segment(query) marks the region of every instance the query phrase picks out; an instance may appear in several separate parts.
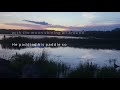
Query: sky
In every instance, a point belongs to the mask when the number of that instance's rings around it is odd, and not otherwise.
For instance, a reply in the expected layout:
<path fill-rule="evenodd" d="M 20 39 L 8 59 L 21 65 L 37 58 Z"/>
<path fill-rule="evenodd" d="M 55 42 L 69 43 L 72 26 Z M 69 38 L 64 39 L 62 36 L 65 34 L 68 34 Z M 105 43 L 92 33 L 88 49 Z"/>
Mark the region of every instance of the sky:
<path fill-rule="evenodd" d="M 34 29 L 41 30 L 39 29 L 49 30 L 66 31 L 73 31 L 90 30 L 111 30 L 115 28 L 120 28 L 120 12 L 0 12 L 0 29 L 27 29 L 29 30 Z"/>

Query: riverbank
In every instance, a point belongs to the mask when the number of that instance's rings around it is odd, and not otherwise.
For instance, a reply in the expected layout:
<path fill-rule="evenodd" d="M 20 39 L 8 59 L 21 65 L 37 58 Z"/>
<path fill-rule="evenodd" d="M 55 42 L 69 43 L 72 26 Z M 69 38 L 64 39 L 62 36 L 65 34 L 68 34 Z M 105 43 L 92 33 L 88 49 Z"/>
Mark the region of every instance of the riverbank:
<path fill-rule="evenodd" d="M 0 57 L 0 78 L 120 78 L 120 69 L 115 67 L 114 64 L 110 66 L 105 66 L 101 67 L 96 64 L 94 64 L 91 62 L 80 63 L 78 67 L 72 68 L 64 63 L 60 62 L 56 62 L 52 60 L 49 60 L 49 58 L 46 52 L 44 50 L 38 57 L 34 57 L 34 55 L 29 53 L 21 54 L 21 55 L 16 53 L 16 55 L 12 56 L 13 57 L 8 60 L 2 59 Z M 112 60 L 112 63 L 115 63 L 116 60 Z"/>
<path fill-rule="evenodd" d="M 45 44 L 46 45 L 46 44 L 55 44 L 56 43 L 56 44 L 58 43 L 61 44 L 60 46 L 61 46 L 62 44 L 66 44 L 66 46 L 65 47 L 74 47 L 74 48 L 94 48 L 94 49 L 116 49 L 116 50 L 120 50 L 120 47 L 119 46 L 120 46 L 120 39 L 95 39 L 95 38 L 89 38 L 89 39 L 71 39 L 69 38 L 69 39 L 68 38 L 63 39 L 63 38 L 38 38 L 38 39 L 33 39 L 33 38 L 26 38 L 26 37 L 10 37 L 10 38 L 7 38 L 0 40 L 0 43 L 3 48 L 14 48 L 17 49 L 17 48 L 20 49 L 20 48 L 23 48 L 27 46 L 19 47 L 19 46 L 12 46 L 12 44 L 16 43 L 15 44 L 25 44 L 25 43 L 28 43 L 28 44 L 33 43 L 34 44 L 34 43 Z M 56 46 L 54 46 L 54 47 L 60 47 L 56 45 Z M 49 47 L 53 47 L 53 46 L 49 46 Z M 43 46 L 44 47 L 44 46 Z"/>

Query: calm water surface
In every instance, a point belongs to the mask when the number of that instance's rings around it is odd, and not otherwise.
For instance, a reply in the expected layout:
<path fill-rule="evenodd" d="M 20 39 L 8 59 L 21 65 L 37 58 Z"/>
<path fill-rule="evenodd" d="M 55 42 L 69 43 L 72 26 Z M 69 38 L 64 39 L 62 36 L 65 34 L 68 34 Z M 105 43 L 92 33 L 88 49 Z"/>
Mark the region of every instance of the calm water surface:
<path fill-rule="evenodd" d="M 18 35 L 8 34 L 0 34 L 0 41 L 4 36 L 5 35 L 6 38 L 13 37 L 24 37 L 37 39 L 35 38 L 46 38 L 44 37 L 51 38 L 55 37 L 58 38 L 69 38 L 82 39 L 86 37 L 79 37 L 67 36 L 53 36 L 41 35 Z"/>
<path fill-rule="evenodd" d="M 1 45 L 0 47 L 0 57 L 5 59 L 9 59 L 12 55 L 16 54 L 16 52 L 20 54 L 27 53 L 27 52 L 32 53 L 36 54 L 35 55 L 35 56 L 40 55 L 43 50 L 47 51 L 50 59 L 52 59 L 56 61 L 61 61 L 67 64 L 68 64 L 73 67 L 76 66 L 82 61 L 82 62 L 91 61 L 95 63 L 101 65 L 99 66 L 104 65 L 108 65 L 108 60 L 111 59 L 117 59 L 117 64 L 118 62 L 120 66 L 120 51 L 118 50 L 111 50 L 103 49 L 105 50 L 101 49 L 97 50 L 98 49 L 88 49 L 76 48 L 66 47 L 62 48 L 64 47 L 52 48 L 27 48 L 18 50 L 10 49 L 5 49 L 1 48 Z"/>
<path fill-rule="evenodd" d="M 1 47 L 1 44 L 0 47 L 0 57 L 5 59 L 9 59 L 12 55 L 16 54 L 16 52 L 20 54 L 27 53 L 27 52 L 32 53 L 34 53 L 35 56 L 38 56 L 44 49 L 47 53 L 48 51 L 49 57 L 48 55 L 49 59 L 52 59 L 59 62 L 60 61 L 61 61 L 71 66 L 71 67 L 75 67 L 75 66 L 79 65 L 80 62 L 92 61 L 92 62 L 97 64 L 101 66 L 105 65 L 109 65 L 109 61 L 107 60 L 112 59 L 117 59 L 117 64 L 120 65 L 120 50 L 116 50 L 102 49 L 90 49 L 80 48 L 64 47 L 52 48 L 48 47 L 42 48 L 37 47 L 33 48 L 26 48 L 18 50 L 14 49 L 5 49 Z M 40 36 L 33 35 L 32 38 L 36 37 L 37 38 L 42 37 Z M 0 34 L 0 39 L 3 38 L 2 34 L 1 36 Z M 7 38 L 12 37 L 8 35 Z M 31 37 L 32 36 L 28 36 L 24 35 L 27 37 Z"/>

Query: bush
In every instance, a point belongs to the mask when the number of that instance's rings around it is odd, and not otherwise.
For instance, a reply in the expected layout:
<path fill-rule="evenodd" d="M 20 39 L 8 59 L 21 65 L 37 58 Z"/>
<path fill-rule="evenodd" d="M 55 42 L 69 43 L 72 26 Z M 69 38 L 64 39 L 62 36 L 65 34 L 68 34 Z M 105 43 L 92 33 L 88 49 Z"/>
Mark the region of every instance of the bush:
<path fill-rule="evenodd" d="M 10 59 L 11 65 L 16 72 L 17 72 L 20 77 L 22 76 L 22 72 L 23 68 L 25 65 L 29 65 L 33 64 L 40 67 L 41 70 L 42 68 L 42 72 L 43 70 L 46 74 L 46 76 L 45 74 L 46 78 L 59 78 L 62 74 L 62 78 L 63 76 L 64 78 L 67 73 L 66 72 L 68 71 L 69 67 L 65 64 L 61 62 L 54 62 L 53 60 L 49 60 L 48 57 L 48 56 L 47 52 L 43 51 L 41 55 L 35 58 L 32 58 L 35 56 L 29 53 L 27 53 L 20 55 L 22 54 L 17 54 L 11 57 L 13 58 Z"/>
<path fill-rule="evenodd" d="M 109 66 L 111 67 L 105 66 L 103 67 L 101 67 L 97 72 L 97 78 L 116 78 L 120 77 L 120 72 L 117 71 L 119 70 L 117 70 L 113 67 Z"/>
<path fill-rule="evenodd" d="M 71 78 L 94 78 L 95 76 L 95 74 L 98 69 L 97 65 L 95 64 L 93 64 L 88 62 L 83 64 L 81 62 L 80 65 L 69 73 L 68 77 Z"/>
<path fill-rule="evenodd" d="M 29 53 L 26 53 L 21 55 L 16 53 L 16 55 L 12 56 L 10 60 L 11 62 L 11 64 L 16 71 L 20 74 L 22 73 L 22 68 L 27 64 L 35 63 L 34 62 L 33 55 Z"/>
<path fill-rule="evenodd" d="M 44 51 L 43 51 L 40 57 L 37 57 L 36 61 L 35 59 L 35 63 L 40 65 L 42 69 L 43 68 L 48 74 L 48 77 L 52 77 L 52 78 L 56 77 L 60 77 L 61 73 L 64 78 L 67 73 L 66 72 L 68 71 L 69 67 L 65 64 L 61 62 L 54 62 L 53 60 L 49 60 L 47 56 L 49 55 Z"/>

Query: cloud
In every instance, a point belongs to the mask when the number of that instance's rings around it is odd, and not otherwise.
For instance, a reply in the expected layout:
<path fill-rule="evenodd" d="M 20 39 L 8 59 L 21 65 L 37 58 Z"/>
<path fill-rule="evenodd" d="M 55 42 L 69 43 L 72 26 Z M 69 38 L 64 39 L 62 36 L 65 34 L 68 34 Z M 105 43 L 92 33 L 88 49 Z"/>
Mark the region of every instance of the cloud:
<path fill-rule="evenodd" d="M 16 13 L 12 12 L 2 12 L 1 14 L 0 12 L 0 16 L 12 16 Z"/>
<path fill-rule="evenodd" d="M 61 29 L 69 30 L 69 27 L 58 25 L 41 25 L 35 24 L 31 24 L 17 23 L 5 23 L 5 25 L 19 26 L 20 26 L 33 29 L 41 30 L 42 29 L 53 28 L 54 30 L 54 28 L 58 29 L 62 28 Z"/>
<path fill-rule="evenodd" d="M 20 26 L 26 28 L 34 29 L 39 30 L 47 30 L 48 28 L 51 29 L 58 30 L 62 29 L 60 30 L 73 31 L 82 31 L 80 30 L 91 31 L 96 30 L 97 31 L 98 30 L 103 31 L 104 30 L 108 31 L 112 30 L 116 28 L 120 28 L 120 24 L 111 24 L 113 23 L 105 24 L 106 23 L 100 24 L 89 24 L 85 26 L 69 26 L 55 25 L 46 25 L 36 24 L 32 24 L 18 23 L 5 23 L 4 26 L 5 28 L 5 25 L 9 25 L 10 27 L 10 25 L 15 26 Z"/>
<path fill-rule="evenodd" d="M 46 25 L 35 25 L 37 24 L 33 25 L 35 24 L 30 24 L 18 23 L 5 23 L 5 25 L 11 25 L 16 26 L 20 26 L 33 29 L 42 29 L 46 28 Z"/>
<path fill-rule="evenodd" d="M 92 20 L 96 18 L 96 12 L 83 12 L 82 14 L 82 18 L 83 17 L 86 19 Z"/>
<path fill-rule="evenodd" d="M 82 12 L 81 15 L 85 25 L 90 24 L 94 21 L 99 18 L 99 17 L 96 12 Z"/>
<path fill-rule="evenodd" d="M 17 13 L 19 12 L 0 12 L 0 16 L 5 17 L 11 17 L 9 18 L 14 17 L 21 17 L 23 15 L 19 14 Z"/>
<path fill-rule="evenodd" d="M 0 22 L 0 29 L 32 29 L 28 27 L 13 25 L 9 24 L 1 24 Z"/>
<path fill-rule="evenodd" d="M 105 24 L 107 25 L 101 24 L 103 25 L 89 25 L 81 27 L 75 27 L 69 28 L 69 29 L 77 31 L 78 29 L 78 31 L 82 30 L 89 31 L 94 31 L 92 30 L 99 31 L 97 30 L 102 31 L 110 31 L 116 28 L 120 28 L 120 24 L 107 24 L 109 25 Z"/>
<path fill-rule="evenodd" d="M 22 20 L 24 21 L 36 24 L 45 25 L 51 25 L 46 22 L 45 21 L 41 22 L 34 21 L 28 20 Z"/>

